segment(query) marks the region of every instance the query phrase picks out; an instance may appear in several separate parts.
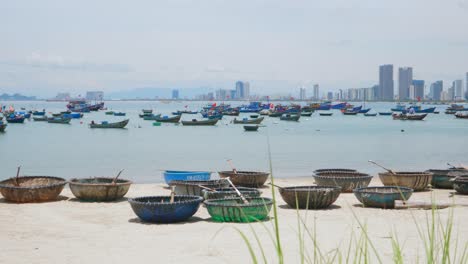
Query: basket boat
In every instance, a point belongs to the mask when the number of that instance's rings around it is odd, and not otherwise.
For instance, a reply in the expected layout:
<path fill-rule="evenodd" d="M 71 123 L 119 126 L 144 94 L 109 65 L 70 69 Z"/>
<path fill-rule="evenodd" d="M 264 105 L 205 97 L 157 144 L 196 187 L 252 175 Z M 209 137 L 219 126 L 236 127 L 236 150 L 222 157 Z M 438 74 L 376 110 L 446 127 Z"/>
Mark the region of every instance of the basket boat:
<path fill-rule="evenodd" d="M 81 200 L 88 201 L 113 201 L 122 198 L 128 191 L 132 182 L 128 180 L 120 179 L 116 180 L 115 184 L 111 182 L 113 182 L 114 178 L 100 177 L 93 178 L 71 179 L 69 183 L 70 188 L 72 192 L 75 197 Z"/>
<path fill-rule="evenodd" d="M 171 196 L 152 196 L 132 198 L 128 200 L 134 212 L 142 221 L 158 223 L 172 223 L 184 221 L 193 216 L 198 210 L 203 199 L 202 197 L 196 196 L 174 195 L 174 203 L 170 203 Z"/>
<path fill-rule="evenodd" d="M 244 204 L 241 198 L 216 199 L 212 200 L 205 200 L 204 204 L 205 204 L 208 211 L 213 221 L 220 222 L 252 222 L 261 221 L 267 218 L 273 204 L 273 200 L 269 198 L 259 197 L 255 198 L 245 198 L 250 203 Z"/>
<path fill-rule="evenodd" d="M 461 194 L 468 195 L 468 174 L 464 174 L 466 175 L 456 177 L 454 181 L 453 182 L 453 187 L 457 192 Z"/>
<path fill-rule="evenodd" d="M 342 192 L 352 192 L 354 189 L 368 186 L 373 177 L 368 174 L 358 172 L 342 171 L 325 171 L 323 172 L 318 172 L 313 176 L 317 185 L 322 186 L 338 186 L 342 188 Z"/>
<path fill-rule="evenodd" d="M 223 180 L 219 180 L 197 181 L 187 181 L 173 180 L 175 181 L 171 181 L 170 185 L 175 187 L 175 193 L 178 195 L 188 195 L 203 196 L 202 190 L 204 189 L 203 187 L 211 189 L 222 188 L 228 187 L 229 185 L 228 181 Z"/>
<path fill-rule="evenodd" d="M 220 171 L 218 173 L 221 178 L 225 178 L 229 177 L 233 184 L 237 186 L 257 188 L 262 187 L 268 178 L 269 177 L 269 173 L 265 172 L 245 171 L 236 171 L 238 172 L 230 171 Z"/>
<path fill-rule="evenodd" d="M 405 187 L 393 186 L 385 186 L 383 187 L 367 187 L 355 189 L 354 193 L 356 197 L 364 206 L 382 208 L 386 209 L 395 208 L 395 200 L 401 200 L 405 201 L 409 199 L 413 193 L 413 189 Z"/>
<path fill-rule="evenodd" d="M 203 196 L 206 200 L 213 199 L 235 198 L 239 197 L 236 191 L 232 187 L 230 188 L 218 188 L 213 190 L 215 191 L 207 190 L 202 190 Z M 261 191 L 258 190 L 254 188 L 238 187 L 237 188 L 241 194 L 245 197 L 258 197 L 261 195 Z"/>
<path fill-rule="evenodd" d="M 315 174 L 327 172 L 356 172 L 358 171 L 353 169 L 337 168 L 330 168 L 328 169 L 318 169 L 313 172 Z"/>
<path fill-rule="evenodd" d="M 11 178 L 0 182 L 0 192 L 7 201 L 18 203 L 43 202 L 56 200 L 67 182 L 63 178 L 47 176 L 24 176 L 22 177 L 18 177 L 19 186 L 15 186 L 16 178 Z"/>
<path fill-rule="evenodd" d="M 171 182 L 172 181 L 176 180 L 181 181 L 206 181 L 210 180 L 211 176 L 211 172 L 203 171 L 182 171 L 168 170 L 163 172 L 164 177 L 165 181 L 169 186 Z"/>
<path fill-rule="evenodd" d="M 293 208 L 304 209 L 321 209 L 326 208 L 333 204 L 337 199 L 341 192 L 341 187 L 333 186 L 295 186 L 291 187 L 278 188 L 283 199 L 289 206 Z"/>
<path fill-rule="evenodd" d="M 247 125 L 242 127 L 245 129 L 243 130 L 248 131 L 258 131 L 259 127 L 258 125 Z"/>
<path fill-rule="evenodd" d="M 396 172 L 393 174 L 388 172 L 383 173 L 379 173 L 379 176 L 382 182 L 385 186 L 398 186 L 411 188 L 415 191 L 422 191 L 426 189 L 431 182 L 432 178 L 432 173 L 428 172 Z"/>
<path fill-rule="evenodd" d="M 427 171 L 425 171 L 433 174 L 431 182 L 431 186 L 434 188 L 447 189 L 453 189 L 453 182 L 452 180 L 456 178 L 459 175 L 468 173 L 468 171 L 463 169 L 451 169 L 443 170 L 435 169 L 431 169 Z"/>

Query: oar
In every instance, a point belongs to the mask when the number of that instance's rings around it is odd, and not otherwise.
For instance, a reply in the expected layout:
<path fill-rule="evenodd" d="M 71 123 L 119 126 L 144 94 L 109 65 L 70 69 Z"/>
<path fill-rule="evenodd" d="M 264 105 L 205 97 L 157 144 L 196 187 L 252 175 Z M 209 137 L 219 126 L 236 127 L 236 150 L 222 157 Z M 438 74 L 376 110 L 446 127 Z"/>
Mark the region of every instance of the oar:
<path fill-rule="evenodd" d="M 382 168 L 392 174 L 396 174 L 393 170 L 389 169 L 386 168 L 379 164 L 378 164 L 375 162 L 371 160 L 367 161 Z"/>
<path fill-rule="evenodd" d="M 228 182 L 234 189 L 238 195 L 239 195 L 242 200 L 244 204 L 249 204 L 249 202 L 247 200 L 236 187 L 231 181 L 229 177 L 225 178 Z"/>
<path fill-rule="evenodd" d="M 16 177 L 15 180 L 15 186 L 19 186 L 20 185 L 18 180 L 20 172 L 21 166 L 18 166 L 17 171 Z"/>
<path fill-rule="evenodd" d="M 235 174 L 237 174 L 237 171 L 235 167 L 233 166 L 232 161 L 233 160 L 229 159 L 227 161 L 230 166 Z"/>
<path fill-rule="evenodd" d="M 116 177 L 113 179 L 112 184 L 116 184 L 116 182 L 118 178 L 124 170 L 123 168 L 122 170 L 120 170 Z"/>
<path fill-rule="evenodd" d="M 196 185 L 199 187 L 203 189 L 210 190 L 208 191 L 218 192 L 216 190 L 200 185 Z"/>
<path fill-rule="evenodd" d="M 269 183 L 268 184 L 281 189 L 285 188 L 274 184 L 272 184 L 271 182 Z"/>

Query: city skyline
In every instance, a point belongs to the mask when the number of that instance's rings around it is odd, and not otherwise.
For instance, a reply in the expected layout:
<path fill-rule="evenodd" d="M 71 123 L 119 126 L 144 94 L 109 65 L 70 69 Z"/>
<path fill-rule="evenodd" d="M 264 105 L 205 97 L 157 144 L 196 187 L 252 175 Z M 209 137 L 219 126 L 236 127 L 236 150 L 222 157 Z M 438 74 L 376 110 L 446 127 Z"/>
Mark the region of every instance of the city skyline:
<path fill-rule="evenodd" d="M 116 3 L 107 0 L 97 3 L 86 0 L 79 3 L 60 3 L 48 1 L 22 3 L 18 2 L 6 2 L 0 11 L 0 23 L 8 26 L 0 29 L 4 41 L 0 50 L 0 92 L 18 92 L 46 97 L 64 91 L 78 94 L 90 90 L 102 90 L 107 93 L 145 87 L 170 88 L 174 89 L 206 87 L 214 89 L 231 89 L 231 84 L 237 80 L 248 80 L 258 93 L 287 91 L 299 86 L 320 83 L 322 89 L 335 91 L 352 87 L 369 87 L 376 84 L 375 67 L 383 63 L 417 68 L 414 79 L 424 79 L 428 84 L 440 79 L 449 84 L 456 79 L 463 79 L 468 67 L 468 36 L 460 33 L 468 27 L 468 3 L 456 0 L 442 1 L 428 0 L 379 2 L 371 1 L 297 1 L 293 3 L 281 1 L 209 1 L 198 3 L 187 1 L 146 1 L 138 5 Z M 429 19 L 435 16 L 441 19 Z M 29 21 L 35 21 L 33 27 Z"/>

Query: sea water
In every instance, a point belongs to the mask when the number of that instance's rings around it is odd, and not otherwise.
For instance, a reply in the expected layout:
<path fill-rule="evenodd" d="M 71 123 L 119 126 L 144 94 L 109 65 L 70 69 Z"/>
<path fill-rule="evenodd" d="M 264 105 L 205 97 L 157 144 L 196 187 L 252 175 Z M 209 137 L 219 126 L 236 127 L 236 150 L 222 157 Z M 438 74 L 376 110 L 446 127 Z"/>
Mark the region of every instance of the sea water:
<path fill-rule="evenodd" d="M 138 117 L 142 109 L 153 109 L 155 113 L 168 115 L 177 110 L 198 110 L 208 102 L 112 101 L 105 103 L 109 110 L 127 112 L 127 117 L 117 117 L 105 115 L 105 111 L 85 113 L 83 119 L 73 119 L 70 125 L 56 124 L 26 120 L 24 124 L 8 124 L 6 132 L 0 135 L 0 179 L 15 176 L 17 166 L 22 165 L 21 174 L 30 175 L 47 175 L 63 177 L 68 179 L 76 177 L 115 176 L 120 169 L 125 169 L 121 177 L 138 182 L 162 182 L 162 170 L 205 170 L 210 171 L 231 170 L 227 160 L 231 159 L 234 166 L 239 170 L 252 170 L 269 171 L 269 146 L 274 176 L 281 177 L 312 176 L 313 170 L 323 168 L 352 168 L 375 175 L 382 170 L 367 162 L 373 160 L 395 170 L 425 170 L 433 168 L 446 168 L 447 162 L 468 164 L 468 120 L 444 114 L 445 106 L 437 106 L 438 114 L 429 114 L 424 121 L 405 121 L 393 120 L 391 116 L 366 117 L 362 115 L 346 116 L 334 109 L 332 117 L 320 116 L 316 112 L 310 117 L 303 117 L 297 122 L 281 121 L 277 118 L 266 117 L 258 132 L 245 132 L 242 125 L 231 124 L 232 116 L 226 116 L 215 126 L 183 126 L 179 124 L 164 124 L 157 126 Z M 8 105 L 13 104 L 18 111 L 21 107 L 40 110 L 45 109 L 49 113 L 67 110 L 65 102 L 2 102 Z M 131 120 L 126 129 L 89 129 L 88 124 L 92 121 L 99 122 L 103 121 L 116 122 L 127 118 Z M 393 103 L 367 103 L 366 107 L 372 108 L 371 112 L 390 111 Z M 201 115 L 191 115 L 183 114 L 182 120 L 200 119 Z M 242 102 L 231 102 L 232 106 L 239 106 Z M 251 114 L 246 113 L 237 118 L 247 117 Z"/>

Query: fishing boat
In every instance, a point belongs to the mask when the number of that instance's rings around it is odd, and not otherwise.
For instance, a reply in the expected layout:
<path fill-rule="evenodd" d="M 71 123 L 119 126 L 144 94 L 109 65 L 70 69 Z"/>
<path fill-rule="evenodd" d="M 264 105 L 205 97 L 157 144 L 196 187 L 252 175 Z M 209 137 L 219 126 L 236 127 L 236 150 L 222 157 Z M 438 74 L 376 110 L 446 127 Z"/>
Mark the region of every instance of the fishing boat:
<path fill-rule="evenodd" d="M 232 171 L 219 171 L 218 173 L 221 179 L 228 178 L 231 180 L 234 185 L 244 187 L 259 188 L 263 186 L 271 173 L 266 172 L 252 171 L 240 171 L 234 170 L 236 171 L 230 170 Z"/>
<path fill-rule="evenodd" d="M 393 108 L 391 108 L 391 111 L 396 112 L 401 112 L 405 110 L 406 110 L 406 105 L 404 104 L 399 103 Z"/>
<path fill-rule="evenodd" d="M 43 202 L 56 200 L 63 189 L 67 182 L 65 179 L 56 177 L 44 176 L 17 176 L 0 182 L 0 192 L 7 202 L 8 201 L 18 203 Z"/>
<path fill-rule="evenodd" d="M 150 114 L 154 111 L 152 109 L 142 109 L 143 114 Z"/>
<path fill-rule="evenodd" d="M 126 116 L 126 113 L 122 112 L 114 112 L 114 116 Z"/>
<path fill-rule="evenodd" d="M 105 115 L 114 115 L 114 111 L 107 111 L 106 110 Z"/>
<path fill-rule="evenodd" d="M 455 115 L 456 118 L 464 119 L 468 119 L 468 113 L 457 112 Z"/>
<path fill-rule="evenodd" d="M 127 119 L 122 121 L 113 123 L 109 123 L 106 121 L 101 122 L 100 124 L 96 123 L 95 124 L 93 120 L 89 125 L 90 128 L 125 128 L 125 126 L 129 123 L 129 119 Z"/>
<path fill-rule="evenodd" d="M 110 177 L 94 177 L 90 178 L 70 179 L 69 184 L 70 189 L 74 196 L 80 200 L 89 201 L 114 201 L 122 198 L 128 191 L 132 183 L 131 181 L 123 179 L 118 179 Z"/>
<path fill-rule="evenodd" d="M 268 109 L 264 109 L 260 111 L 259 114 L 262 115 L 270 115 L 270 110 Z"/>
<path fill-rule="evenodd" d="M 457 111 L 468 111 L 468 109 L 467 107 L 466 109 L 464 105 L 456 104 L 451 104 L 447 109 L 447 110 L 459 112 Z"/>
<path fill-rule="evenodd" d="M 49 123 L 62 124 L 69 124 L 71 120 L 71 118 L 55 117 L 54 118 L 50 118 L 46 121 Z"/>
<path fill-rule="evenodd" d="M 0 121 L 0 132 L 4 132 L 7 126 L 7 124 L 2 121 Z"/>
<path fill-rule="evenodd" d="M 46 116 L 35 116 L 34 115 L 33 120 L 38 122 L 41 121 L 48 121 L 49 118 Z"/>
<path fill-rule="evenodd" d="M 364 109 L 359 110 L 358 114 L 359 113 L 364 114 L 368 113 L 371 109 L 372 108 L 368 108 Z"/>
<path fill-rule="evenodd" d="M 331 116 L 334 114 L 331 112 L 319 112 L 319 115 L 322 116 Z"/>
<path fill-rule="evenodd" d="M 283 114 L 280 118 L 280 120 L 287 121 L 299 121 L 300 117 L 300 115 L 298 114 Z"/>
<path fill-rule="evenodd" d="M 34 116 L 44 116 L 46 112 L 45 111 L 45 110 L 41 111 L 35 111 L 31 114 Z"/>
<path fill-rule="evenodd" d="M 225 111 L 221 114 L 228 116 L 239 116 L 240 112 L 237 110 L 228 110 L 230 111 Z"/>
<path fill-rule="evenodd" d="M 156 119 L 161 117 L 161 114 L 153 115 L 155 114 L 151 114 L 143 116 L 143 120 L 155 121 Z"/>
<path fill-rule="evenodd" d="M 426 114 L 415 114 L 397 113 L 393 113 L 392 116 L 394 120 L 422 120 L 428 115 Z"/>
<path fill-rule="evenodd" d="M 301 112 L 301 114 L 299 115 L 309 117 L 313 114 L 313 111 L 309 111 L 305 112 Z"/>
<path fill-rule="evenodd" d="M 155 118 L 155 121 L 163 123 L 179 123 L 180 119 L 181 119 L 181 115 L 177 115 L 172 117 L 164 116 L 159 116 Z"/>
<path fill-rule="evenodd" d="M 206 116 L 206 118 L 211 119 L 217 119 L 219 120 L 223 118 L 223 114 L 216 114 L 214 115 L 210 115 Z"/>
<path fill-rule="evenodd" d="M 379 112 L 379 115 L 386 116 L 391 116 L 392 114 L 392 112 Z"/>
<path fill-rule="evenodd" d="M 246 118 L 239 120 L 235 118 L 233 121 L 234 124 L 260 124 L 264 119 L 263 115 L 262 117 L 250 119 Z"/>
<path fill-rule="evenodd" d="M 445 114 L 449 114 L 453 115 L 457 113 L 457 111 L 455 110 L 447 110 L 446 109 Z"/>
<path fill-rule="evenodd" d="M 434 113 L 436 108 L 437 107 L 432 107 L 423 109 L 419 106 L 413 106 L 409 108 L 413 108 L 416 113 Z"/>
<path fill-rule="evenodd" d="M 339 110 L 344 109 L 347 107 L 347 102 L 342 102 L 344 103 L 338 103 L 334 105 L 331 106 L 331 109 L 335 109 Z"/>
<path fill-rule="evenodd" d="M 9 123 L 24 123 L 25 117 L 22 115 L 13 115 L 13 114 L 6 117 L 6 121 Z"/>
<path fill-rule="evenodd" d="M 54 117 L 59 117 L 63 115 L 60 113 L 52 113 L 53 118 Z"/>
<path fill-rule="evenodd" d="M 243 127 L 245 131 L 258 131 L 259 127 L 258 125 L 247 125 L 243 126 Z"/>
<path fill-rule="evenodd" d="M 377 116 L 377 113 L 365 113 L 364 116 L 370 117 L 374 117 Z"/>
<path fill-rule="evenodd" d="M 274 112 L 269 112 L 269 116 L 272 117 L 280 117 L 286 112 L 282 111 L 272 111 Z"/>
<path fill-rule="evenodd" d="M 83 113 L 70 113 L 66 114 L 64 114 L 60 115 L 64 118 L 67 118 L 78 119 L 83 117 Z"/>
<path fill-rule="evenodd" d="M 358 111 L 346 110 L 342 110 L 342 113 L 345 115 L 357 115 L 359 112 Z"/>
<path fill-rule="evenodd" d="M 201 120 L 193 119 L 190 121 L 182 121 L 182 125 L 187 126 L 212 126 L 216 125 L 216 124 L 219 120 L 220 119 L 215 119 Z"/>

